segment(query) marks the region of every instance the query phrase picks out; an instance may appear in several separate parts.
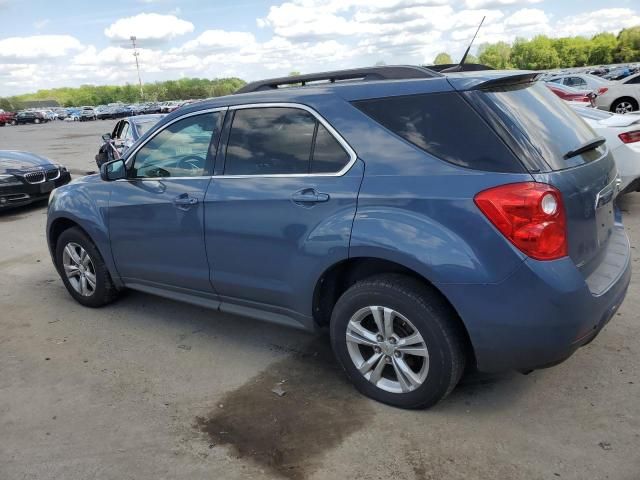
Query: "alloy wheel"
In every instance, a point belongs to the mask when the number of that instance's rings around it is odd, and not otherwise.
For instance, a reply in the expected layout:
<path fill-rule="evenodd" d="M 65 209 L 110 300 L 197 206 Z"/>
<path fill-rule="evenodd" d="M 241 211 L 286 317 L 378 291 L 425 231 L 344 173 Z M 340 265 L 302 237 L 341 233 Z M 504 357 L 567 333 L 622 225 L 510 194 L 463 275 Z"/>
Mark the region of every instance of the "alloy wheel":
<path fill-rule="evenodd" d="M 347 347 L 351 360 L 360 373 L 369 381 L 381 389 L 393 393 L 406 393 L 418 389 L 426 380 L 429 370 L 429 354 L 425 341 L 415 326 L 404 316 L 393 309 L 381 306 L 368 306 L 357 311 L 349 320 L 346 332 Z"/>
<path fill-rule="evenodd" d="M 76 243 L 70 242 L 65 247 L 63 251 L 63 265 L 66 276 L 69 282 L 76 292 L 83 296 L 92 296 L 96 289 L 96 273 L 94 265 L 91 258 L 85 249 Z"/>
<path fill-rule="evenodd" d="M 633 106 L 630 102 L 626 101 L 621 101 L 616 105 L 615 109 L 615 113 L 620 114 L 624 114 L 629 113 L 633 111 Z"/>

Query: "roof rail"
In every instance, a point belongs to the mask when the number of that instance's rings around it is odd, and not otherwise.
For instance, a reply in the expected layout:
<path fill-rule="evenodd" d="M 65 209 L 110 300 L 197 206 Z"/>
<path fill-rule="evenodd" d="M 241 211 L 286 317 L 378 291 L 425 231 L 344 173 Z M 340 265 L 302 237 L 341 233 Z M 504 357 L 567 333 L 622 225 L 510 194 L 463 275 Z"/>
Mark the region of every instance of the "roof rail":
<path fill-rule="evenodd" d="M 434 71 L 439 72 L 448 73 L 445 71 L 451 68 L 450 72 L 454 72 L 453 68 L 458 68 L 454 71 L 460 72 L 469 71 L 475 71 L 494 70 L 494 68 L 483 64 L 470 63 L 466 63 L 461 65 L 457 64 L 450 64 L 428 65 L 423 67 Z"/>
<path fill-rule="evenodd" d="M 297 85 L 305 86 L 309 83 L 316 82 L 324 82 L 335 83 L 336 81 L 351 80 L 361 80 L 365 81 L 378 80 L 387 80 L 410 79 L 429 78 L 442 76 L 441 74 L 426 67 L 406 65 L 399 66 L 379 66 L 335 71 L 303 75 L 299 75 L 263 80 L 249 83 L 234 93 L 244 93 L 277 89 L 281 87 Z"/>

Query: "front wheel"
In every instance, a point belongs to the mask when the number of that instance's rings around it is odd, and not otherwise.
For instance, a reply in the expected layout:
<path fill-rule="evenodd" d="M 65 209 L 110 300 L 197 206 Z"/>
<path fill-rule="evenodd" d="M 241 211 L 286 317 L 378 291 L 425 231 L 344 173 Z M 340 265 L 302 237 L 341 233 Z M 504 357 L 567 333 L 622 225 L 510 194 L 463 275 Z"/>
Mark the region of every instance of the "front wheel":
<path fill-rule="evenodd" d="M 40 123 L 40 119 L 36 118 L 34 121 L 35 124 L 39 124 Z"/>
<path fill-rule="evenodd" d="M 84 306 L 93 307 L 100 307 L 113 301 L 117 297 L 118 292 L 99 252 L 89 237 L 80 228 L 70 228 L 62 233 L 58 240 L 56 248 L 56 266 L 65 286 L 74 299 Z"/>
<path fill-rule="evenodd" d="M 361 393 L 383 403 L 402 408 L 426 408 L 434 405 L 451 392 L 460 379 L 465 367 L 465 352 L 462 334 L 459 330 L 455 313 L 439 294 L 415 279 L 401 275 L 394 274 L 377 276 L 358 282 L 346 291 L 337 302 L 331 317 L 331 340 L 335 355 L 350 379 Z"/>

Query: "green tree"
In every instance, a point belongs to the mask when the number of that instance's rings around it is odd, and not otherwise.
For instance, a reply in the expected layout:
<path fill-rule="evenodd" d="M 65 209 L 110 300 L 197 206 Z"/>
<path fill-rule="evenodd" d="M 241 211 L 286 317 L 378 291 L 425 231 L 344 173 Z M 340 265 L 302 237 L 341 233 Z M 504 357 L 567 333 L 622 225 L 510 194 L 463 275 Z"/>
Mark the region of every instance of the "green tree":
<path fill-rule="evenodd" d="M 617 38 L 617 46 L 613 56 L 614 62 L 631 62 L 640 61 L 640 26 L 637 26 L 629 28 L 623 29 L 619 34 Z"/>
<path fill-rule="evenodd" d="M 617 46 L 617 40 L 614 34 L 608 33 L 601 33 L 593 36 L 590 42 L 590 47 L 588 64 L 593 65 L 608 64 L 613 62 L 613 54 Z"/>
<path fill-rule="evenodd" d="M 497 69 L 505 69 L 514 68 L 510 61 L 511 55 L 511 46 L 507 43 L 503 41 L 492 44 L 484 44 L 479 47 L 478 51 L 479 63 L 490 66 Z"/>
<path fill-rule="evenodd" d="M 475 64 L 479 63 L 478 58 L 475 56 L 471 54 L 468 54 L 465 60 L 465 63 L 471 63 Z"/>
<path fill-rule="evenodd" d="M 575 37 L 568 37 L 553 39 L 552 44 L 560 59 L 560 65 L 567 67 L 584 66 L 588 64 L 590 51 L 591 47 L 590 40 L 580 36 Z"/>
<path fill-rule="evenodd" d="M 539 35 L 529 41 L 520 38 L 515 41 L 512 48 L 510 59 L 516 68 L 534 70 L 540 70 L 557 68 L 561 66 L 561 61 L 557 52 L 553 47 L 553 43 L 551 39 L 543 35 Z"/>
<path fill-rule="evenodd" d="M 435 65 L 447 64 L 451 64 L 454 62 L 449 54 L 445 52 L 441 52 L 435 57 L 434 62 Z"/>

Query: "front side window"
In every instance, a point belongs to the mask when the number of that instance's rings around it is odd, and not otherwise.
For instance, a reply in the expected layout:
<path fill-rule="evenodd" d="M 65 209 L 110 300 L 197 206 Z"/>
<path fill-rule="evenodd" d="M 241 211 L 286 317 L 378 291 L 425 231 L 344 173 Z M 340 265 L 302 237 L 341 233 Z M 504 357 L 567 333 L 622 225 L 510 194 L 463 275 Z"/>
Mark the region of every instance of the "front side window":
<path fill-rule="evenodd" d="M 187 117 L 168 126 L 149 141 L 136 153 L 133 165 L 133 173 L 136 178 L 165 177 L 182 177 L 201 176 L 206 174 L 206 163 L 209 153 L 210 145 L 216 145 L 212 140 L 216 126 L 218 113 L 214 112 Z"/>

